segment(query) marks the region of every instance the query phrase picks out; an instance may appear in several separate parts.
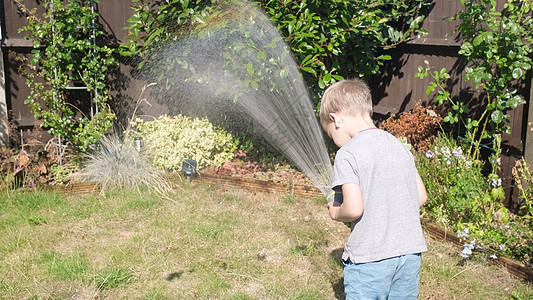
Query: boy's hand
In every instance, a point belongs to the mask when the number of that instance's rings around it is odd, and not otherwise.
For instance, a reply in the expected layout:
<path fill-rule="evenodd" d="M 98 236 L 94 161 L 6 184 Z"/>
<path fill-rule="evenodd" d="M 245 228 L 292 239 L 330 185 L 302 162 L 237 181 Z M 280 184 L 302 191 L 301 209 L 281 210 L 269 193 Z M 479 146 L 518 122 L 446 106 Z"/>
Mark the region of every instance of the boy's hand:
<path fill-rule="evenodd" d="M 364 202 L 362 197 L 362 193 L 359 185 L 355 183 L 347 183 L 342 185 L 342 193 L 334 192 L 335 199 L 333 202 L 329 202 L 326 206 L 328 208 L 331 219 L 341 222 L 351 222 L 356 220 L 362 216 L 364 209 Z"/>
<path fill-rule="evenodd" d="M 339 213 L 340 208 L 341 204 L 333 201 L 326 204 L 326 206 L 329 212 L 330 217 L 332 220 L 336 220 Z"/>

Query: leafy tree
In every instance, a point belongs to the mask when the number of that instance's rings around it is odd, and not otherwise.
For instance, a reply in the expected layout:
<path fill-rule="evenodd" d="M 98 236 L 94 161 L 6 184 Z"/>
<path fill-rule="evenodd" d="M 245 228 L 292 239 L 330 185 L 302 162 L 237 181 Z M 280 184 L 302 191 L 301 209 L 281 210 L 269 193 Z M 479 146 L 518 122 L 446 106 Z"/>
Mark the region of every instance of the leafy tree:
<path fill-rule="evenodd" d="M 384 60 L 391 59 L 388 55 L 379 53 L 409 39 L 413 33 L 423 33 L 418 27 L 424 18 L 420 11 L 431 2 L 427 0 L 391 1 L 352 1 L 338 0 L 328 1 L 308 0 L 298 1 L 262 0 L 253 2 L 265 11 L 285 37 L 308 84 L 314 91 L 315 95 L 320 95 L 325 86 L 345 77 L 367 77 L 378 72 Z M 201 25 L 203 20 L 215 12 L 215 7 L 226 4 L 224 1 L 195 1 L 177 0 L 155 1 L 134 0 L 134 15 L 128 20 L 129 42 L 121 46 L 121 54 L 126 55 L 138 55 L 144 60 L 140 66 L 151 59 L 150 49 L 157 49 L 162 42 L 175 39 L 192 27 Z M 230 1 L 233 6 L 239 1 Z"/>
<path fill-rule="evenodd" d="M 269 0 L 255 2 L 263 7 L 281 32 L 286 36 L 286 40 L 295 54 L 306 79 L 309 84 L 318 95 L 326 86 L 345 77 L 358 77 L 367 78 L 371 75 L 378 73 L 383 62 L 390 59 L 389 55 L 380 53 L 410 39 L 414 33 L 426 33 L 418 28 L 424 18 L 421 10 L 432 1 L 425 0 L 393 1 L 376 1 L 372 0 L 352 1 L 339 0 L 329 1 L 310 0 L 306 1 L 288 1 Z"/>
<path fill-rule="evenodd" d="M 109 98 L 105 75 L 109 68 L 117 64 L 112 55 L 114 51 L 106 46 L 95 45 L 94 39 L 103 32 L 93 22 L 99 15 L 91 10 L 92 1 L 82 0 L 73 0 L 68 2 L 48 0 L 41 3 L 47 10 L 41 17 L 36 15 L 36 10 L 30 11 L 18 0 L 16 2 L 20 10 L 28 15 L 28 25 L 18 29 L 22 32 L 27 32 L 26 38 L 33 41 L 32 58 L 23 62 L 33 71 L 27 72 L 23 67 L 19 68 L 20 72 L 27 77 L 27 85 L 31 88 L 31 92 L 26 101 L 30 106 L 34 116 L 42 121 L 41 127 L 45 128 L 53 135 L 70 142 L 82 151 L 86 151 L 89 145 L 93 144 L 101 138 L 102 134 L 110 128 L 115 117 L 109 110 L 107 103 Z M 76 107 L 69 103 L 67 86 L 77 82 L 86 87 L 91 94 L 91 100 L 96 110 L 91 117 L 85 115 L 79 116 L 82 112 Z"/>

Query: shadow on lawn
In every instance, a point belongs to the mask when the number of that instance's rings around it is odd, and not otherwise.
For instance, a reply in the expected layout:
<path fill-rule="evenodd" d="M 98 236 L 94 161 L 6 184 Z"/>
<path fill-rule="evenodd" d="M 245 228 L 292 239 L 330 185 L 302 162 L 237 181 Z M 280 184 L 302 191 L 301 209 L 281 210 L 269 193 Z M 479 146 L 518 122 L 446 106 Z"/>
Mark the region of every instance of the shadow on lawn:
<path fill-rule="evenodd" d="M 171 281 L 175 279 L 179 279 L 182 275 L 185 272 L 172 272 L 174 273 L 170 273 L 165 276 L 165 278 L 167 281 Z"/>
<path fill-rule="evenodd" d="M 334 290 L 335 298 L 338 299 L 345 299 L 346 296 L 344 292 L 344 282 L 343 284 L 344 278 L 342 277 L 337 280 L 338 281 L 333 281 L 331 282 L 333 290 Z M 342 262 L 342 255 L 344 250 L 343 248 L 339 248 L 334 250 L 330 253 L 331 256 L 337 264 L 343 268 L 344 266 Z"/>

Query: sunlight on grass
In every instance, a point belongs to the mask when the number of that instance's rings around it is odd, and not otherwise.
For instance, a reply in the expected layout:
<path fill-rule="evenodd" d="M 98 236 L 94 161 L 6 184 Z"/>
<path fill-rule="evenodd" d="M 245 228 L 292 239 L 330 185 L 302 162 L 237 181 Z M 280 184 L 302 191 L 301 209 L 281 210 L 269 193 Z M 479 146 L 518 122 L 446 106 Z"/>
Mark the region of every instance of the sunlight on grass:
<path fill-rule="evenodd" d="M 112 191 L 103 196 L 62 195 L 44 191 L 11 193 L 0 201 L 0 299 L 7 299 L 105 299 L 343 299 L 341 252 L 349 230 L 345 225 L 329 220 L 323 202 L 279 194 L 252 193 L 236 190 L 221 191 L 217 188 L 192 183 L 173 192 L 168 199 L 131 191 Z M 512 278 L 502 269 L 487 265 L 480 261 L 465 261 L 457 254 L 460 250 L 449 244 L 428 239 L 429 251 L 423 255 L 420 291 L 420 299 L 528 299 L 533 293 L 531 286 Z"/>

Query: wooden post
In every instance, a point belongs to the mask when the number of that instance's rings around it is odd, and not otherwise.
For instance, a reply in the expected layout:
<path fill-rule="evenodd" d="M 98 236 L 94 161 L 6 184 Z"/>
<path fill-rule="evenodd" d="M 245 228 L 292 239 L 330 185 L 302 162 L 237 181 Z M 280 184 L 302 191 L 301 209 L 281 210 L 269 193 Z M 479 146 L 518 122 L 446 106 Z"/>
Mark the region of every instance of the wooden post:
<path fill-rule="evenodd" d="M 533 105 L 532 101 L 533 91 L 533 76 L 530 76 L 530 86 L 529 97 L 527 105 L 528 112 L 527 113 L 527 119 L 525 123 L 526 130 L 525 139 L 524 156 L 526 163 L 533 167 Z"/>
<path fill-rule="evenodd" d="M 2 42 L 1 33 L 0 34 L 0 145 L 4 145 L 4 146 L 8 145 L 9 141 L 9 130 L 8 123 L 7 106 L 6 97 L 5 86 L 6 80 L 5 82 L 4 61 L 3 63 L 4 58 L 4 54 L 2 50 L 1 43 Z M 1 32 L 1 26 L 0 29 Z"/>

